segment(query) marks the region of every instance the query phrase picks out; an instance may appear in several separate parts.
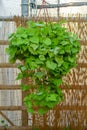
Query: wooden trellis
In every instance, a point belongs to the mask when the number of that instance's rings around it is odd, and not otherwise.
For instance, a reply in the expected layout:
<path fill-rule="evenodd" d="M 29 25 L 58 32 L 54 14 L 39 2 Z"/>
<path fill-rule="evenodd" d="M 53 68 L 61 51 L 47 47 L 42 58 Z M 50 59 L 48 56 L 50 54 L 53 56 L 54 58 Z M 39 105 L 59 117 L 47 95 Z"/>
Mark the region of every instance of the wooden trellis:
<path fill-rule="evenodd" d="M 65 95 L 65 101 L 54 108 L 54 110 L 50 110 L 46 115 L 42 116 L 38 115 L 38 113 L 37 113 L 34 115 L 29 115 L 26 111 L 25 105 L 24 107 L 22 102 L 22 106 L 0 106 L 0 114 L 9 122 L 11 126 L 6 128 L 8 130 L 32 130 L 33 126 L 33 125 L 41 130 L 60 130 L 64 127 L 71 126 L 71 130 L 87 130 L 87 20 L 83 19 L 83 21 L 80 16 L 76 19 L 68 19 L 68 22 L 65 24 L 63 25 L 66 26 L 69 30 L 70 31 L 76 33 L 80 38 L 81 39 L 80 44 L 81 42 L 81 48 L 82 48 L 80 53 L 78 56 L 78 66 L 69 73 L 64 79 L 70 86 L 69 88 L 65 86 L 61 86 Z M 21 118 L 22 116 L 22 125 L 19 127 L 15 125 L 14 124 L 3 112 L 4 111 L 17 111 L 20 110 L 22 111 Z M 0 90 L 20 90 L 20 89 L 19 85 L 11 85 L 5 84 L 7 85 L 0 84 Z M 0 68 L 16 68 L 17 64 L 12 65 L 8 63 L 0 63 Z M 25 20 L 21 22 L 21 18 L 15 18 L 17 26 L 21 24 L 25 24 Z M 8 41 L 2 40 L 0 41 L 0 45 L 4 45 L 2 46 L 8 45 Z M 24 92 L 22 92 L 22 100 L 26 93 Z M 5 130 L 6 129 L 1 127 L 0 129 L 3 130 Z M 32 122 L 32 125 L 29 124 L 29 121 Z M 53 21 L 53 17 L 51 20 Z"/>

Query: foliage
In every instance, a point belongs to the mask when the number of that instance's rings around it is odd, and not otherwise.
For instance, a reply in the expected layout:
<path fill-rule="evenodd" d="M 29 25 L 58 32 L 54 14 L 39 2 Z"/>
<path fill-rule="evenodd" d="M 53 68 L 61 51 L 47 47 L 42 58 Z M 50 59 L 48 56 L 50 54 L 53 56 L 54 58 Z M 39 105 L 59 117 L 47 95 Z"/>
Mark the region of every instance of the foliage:
<path fill-rule="evenodd" d="M 16 60 L 20 60 L 24 64 L 19 65 L 18 68 L 19 68 L 21 72 L 20 72 L 17 77 L 18 81 L 20 79 L 32 77 L 32 83 L 28 85 L 26 84 L 22 84 L 21 87 L 24 91 L 29 90 L 33 90 L 24 98 L 24 102 L 27 107 L 27 111 L 31 113 L 34 113 L 36 108 L 38 110 L 39 114 L 43 114 L 54 107 L 57 104 L 64 100 L 63 92 L 62 91 L 60 87 L 62 83 L 62 77 L 66 75 L 70 70 L 72 68 L 76 66 L 76 62 L 78 51 L 79 53 L 80 47 L 79 40 L 77 36 L 69 32 L 68 32 L 66 28 L 62 27 L 62 22 L 58 23 L 49 23 L 37 22 L 29 21 L 27 27 L 18 27 L 16 33 L 11 34 L 9 38 L 9 46 L 6 50 L 9 56 L 9 59 L 10 63 L 14 63 Z"/>
<path fill-rule="evenodd" d="M 39 130 L 39 128 L 35 127 L 33 127 L 32 130 Z"/>
<path fill-rule="evenodd" d="M 67 126 L 69 127 L 66 127 L 62 130 L 71 130 L 71 126 Z"/>
<path fill-rule="evenodd" d="M 0 122 L 2 127 L 6 129 L 8 126 L 9 125 L 5 123 L 5 120 L 1 120 L 1 122 Z"/>

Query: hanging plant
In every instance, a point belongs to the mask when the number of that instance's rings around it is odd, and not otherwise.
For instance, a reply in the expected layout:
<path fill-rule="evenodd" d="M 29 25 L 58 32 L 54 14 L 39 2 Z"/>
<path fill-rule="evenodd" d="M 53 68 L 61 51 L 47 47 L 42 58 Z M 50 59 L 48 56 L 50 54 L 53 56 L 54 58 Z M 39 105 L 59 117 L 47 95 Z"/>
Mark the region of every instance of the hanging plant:
<path fill-rule="evenodd" d="M 71 69 L 72 68 L 76 66 L 77 55 L 80 50 L 80 46 L 78 37 L 74 34 L 68 32 L 66 28 L 62 27 L 62 22 L 56 23 L 51 23 L 37 22 L 29 21 L 27 27 L 18 27 L 16 32 L 10 35 L 9 40 L 9 46 L 6 50 L 9 56 L 9 59 L 10 63 L 15 63 L 17 59 L 18 60 L 19 60 L 23 63 L 17 67 L 20 69 L 20 73 L 18 74 L 17 79 L 31 78 L 32 82 L 28 84 L 22 84 L 21 87 L 23 91 L 29 91 L 29 94 L 26 95 L 24 99 L 24 104 L 26 105 L 27 109 L 28 112 L 33 113 L 37 110 L 39 114 L 43 114 L 47 112 L 48 110 L 53 109 L 55 105 L 59 104 L 60 102 L 64 100 L 64 96 L 60 86 L 63 82 L 62 79 Z"/>

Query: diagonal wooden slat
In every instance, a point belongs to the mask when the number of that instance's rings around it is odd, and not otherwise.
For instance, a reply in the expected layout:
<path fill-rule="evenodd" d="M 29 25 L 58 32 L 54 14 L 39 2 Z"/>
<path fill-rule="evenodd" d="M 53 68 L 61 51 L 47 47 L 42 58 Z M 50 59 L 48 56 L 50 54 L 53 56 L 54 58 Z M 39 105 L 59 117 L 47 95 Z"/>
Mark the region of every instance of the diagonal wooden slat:
<path fill-rule="evenodd" d="M 0 114 L 13 126 L 14 126 L 13 122 L 2 112 L 0 110 Z"/>

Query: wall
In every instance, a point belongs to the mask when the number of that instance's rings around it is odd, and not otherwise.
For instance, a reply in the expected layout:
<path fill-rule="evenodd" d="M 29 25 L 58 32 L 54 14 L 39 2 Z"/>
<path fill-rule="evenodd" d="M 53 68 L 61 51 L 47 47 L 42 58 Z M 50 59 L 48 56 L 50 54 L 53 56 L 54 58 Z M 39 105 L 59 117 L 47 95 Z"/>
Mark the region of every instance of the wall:
<path fill-rule="evenodd" d="M 17 15 L 21 15 L 21 0 L 0 0 L 0 16 L 10 16 Z"/>

